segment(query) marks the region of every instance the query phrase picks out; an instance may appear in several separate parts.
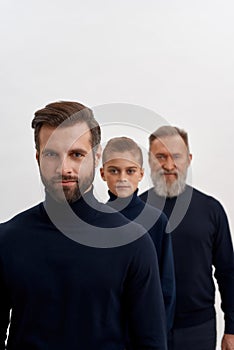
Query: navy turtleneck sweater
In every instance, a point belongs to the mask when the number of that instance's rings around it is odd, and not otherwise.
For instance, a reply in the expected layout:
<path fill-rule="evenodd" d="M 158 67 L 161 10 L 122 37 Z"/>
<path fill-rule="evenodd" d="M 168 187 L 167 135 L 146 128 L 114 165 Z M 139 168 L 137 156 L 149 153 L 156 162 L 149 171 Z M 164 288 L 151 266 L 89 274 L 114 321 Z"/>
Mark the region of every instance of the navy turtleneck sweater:
<path fill-rule="evenodd" d="M 7 350 L 125 350 L 126 324 L 128 324 L 134 350 L 166 350 L 165 316 L 162 296 L 154 246 L 148 234 L 144 232 L 140 226 L 132 223 L 109 207 L 97 202 L 91 191 L 71 205 L 71 211 L 47 196 L 46 201 L 18 215 L 9 221 L 0 225 L 0 350 L 6 349 L 4 344 L 9 321 L 9 314 L 12 309 L 7 346 Z M 73 213 L 78 220 L 74 219 Z"/>
<path fill-rule="evenodd" d="M 172 327 L 174 319 L 175 303 L 176 298 L 175 291 L 175 282 L 174 265 L 171 238 L 170 234 L 165 232 L 168 221 L 164 213 L 157 209 L 144 203 L 137 195 L 138 191 L 137 189 L 131 196 L 124 198 L 116 197 L 112 192 L 108 191 L 110 197 L 108 203 L 111 207 L 117 210 L 130 220 L 142 225 L 149 233 L 152 239 L 156 249 L 160 274 L 160 277 L 162 289 L 167 321 L 167 328 L 169 331 Z"/>
<path fill-rule="evenodd" d="M 177 296 L 174 328 L 182 328 L 197 325 L 207 321 L 215 317 L 215 288 L 212 276 L 212 265 L 215 269 L 215 274 L 221 295 L 222 302 L 221 306 L 225 316 L 225 333 L 234 334 L 234 257 L 231 236 L 227 218 L 223 208 L 217 200 L 187 185 L 185 191 L 177 197 L 171 198 L 167 198 L 159 197 L 152 188 L 144 193 L 140 196 L 143 200 L 152 205 L 163 210 L 169 219 L 169 223 L 172 231 L 172 241 L 175 265 L 176 285 L 176 296 Z"/>

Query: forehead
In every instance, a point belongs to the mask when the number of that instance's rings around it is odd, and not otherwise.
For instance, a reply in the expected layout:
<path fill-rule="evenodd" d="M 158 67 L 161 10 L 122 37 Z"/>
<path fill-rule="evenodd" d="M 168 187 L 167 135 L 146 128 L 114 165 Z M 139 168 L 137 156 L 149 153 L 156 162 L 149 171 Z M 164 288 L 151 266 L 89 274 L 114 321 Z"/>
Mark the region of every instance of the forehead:
<path fill-rule="evenodd" d="M 91 149 L 91 133 L 86 123 L 76 123 L 76 124 L 69 126 L 52 127 L 48 125 L 43 125 L 40 131 L 39 135 L 40 147 L 43 148 L 52 148 L 58 150 L 67 150 L 73 147 L 88 147 L 88 145 Z"/>
<path fill-rule="evenodd" d="M 187 153 L 188 151 L 187 147 L 182 138 L 178 135 L 172 135 L 174 136 L 169 136 L 163 137 L 159 139 L 155 139 L 151 144 L 150 147 L 150 151 L 155 154 L 156 153 Z"/>
<path fill-rule="evenodd" d="M 132 152 L 126 151 L 124 152 L 110 152 L 112 153 L 108 154 L 107 159 L 105 163 L 106 164 L 109 166 L 127 167 L 136 166 L 140 167 L 138 156 L 134 155 Z"/>

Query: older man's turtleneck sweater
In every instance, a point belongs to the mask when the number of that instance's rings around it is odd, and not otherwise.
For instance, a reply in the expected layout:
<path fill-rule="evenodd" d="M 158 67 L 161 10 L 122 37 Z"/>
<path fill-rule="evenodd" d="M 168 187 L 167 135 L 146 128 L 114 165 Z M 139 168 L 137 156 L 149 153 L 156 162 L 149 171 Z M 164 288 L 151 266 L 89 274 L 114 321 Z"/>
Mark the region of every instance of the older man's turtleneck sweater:
<path fill-rule="evenodd" d="M 4 341 L 8 326 L 10 309 L 12 309 L 12 314 L 7 345 L 7 350 L 81 350 L 123 350 L 125 346 L 125 327 L 127 321 L 135 350 L 166 350 L 165 318 L 158 270 L 155 262 L 156 256 L 152 242 L 148 234 L 144 232 L 140 226 L 130 223 L 122 216 L 96 200 L 91 191 L 70 206 L 72 211 L 57 203 L 47 195 L 46 201 L 18 215 L 0 226 L 0 350 L 5 350 Z M 106 244 L 104 240 L 98 243 L 99 234 L 102 239 L 112 234 L 112 227 L 121 226 L 112 235 L 117 236 L 118 230 L 121 237 L 129 236 L 129 243 L 124 245 L 115 237 Z M 92 234 L 84 245 L 79 242 L 79 235 L 85 240 L 83 232 L 89 233 L 90 229 Z M 72 212 L 78 216 L 80 221 L 74 221 Z M 56 227 L 63 228 L 63 233 Z"/>
<path fill-rule="evenodd" d="M 170 234 L 165 232 L 168 221 L 164 213 L 157 209 L 144 203 L 137 195 L 138 191 L 137 189 L 131 196 L 123 198 L 117 197 L 110 191 L 108 191 L 110 197 L 108 203 L 111 207 L 117 210 L 130 220 L 141 225 L 147 229 L 152 239 L 156 249 L 158 260 L 161 283 L 167 319 L 167 329 L 170 330 L 173 324 L 174 319 L 175 303 L 176 298 L 175 291 L 175 284 L 174 265 L 172 247 Z"/>
<path fill-rule="evenodd" d="M 221 294 L 222 306 L 225 317 L 225 333 L 234 334 L 234 256 L 231 236 L 226 214 L 221 204 L 215 199 L 187 185 L 185 191 L 177 197 L 169 198 L 159 197 L 152 188 L 144 193 L 140 196 L 144 201 L 155 207 L 162 209 L 169 219 L 170 227 L 173 229 L 171 233 L 175 265 L 176 285 L 176 294 L 177 298 L 176 302 L 175 321 L 174 328 L 180 328 L 194 326 L 205 322 L 215 317 L 215 288 L 212 276 L 212 265 L 215 269 L 215 274 Z"/>

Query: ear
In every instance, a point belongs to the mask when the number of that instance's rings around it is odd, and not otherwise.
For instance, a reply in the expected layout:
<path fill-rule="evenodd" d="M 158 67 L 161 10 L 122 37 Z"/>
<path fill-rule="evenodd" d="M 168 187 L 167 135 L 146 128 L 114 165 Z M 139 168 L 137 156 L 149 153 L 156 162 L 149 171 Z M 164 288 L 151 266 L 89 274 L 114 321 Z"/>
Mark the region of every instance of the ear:
<path fill-rule="evenodd" d="M 152 152 L 149 150 L 148 155 L 148 161 L 150 168 L 152 164 L 153 162 L 153 158 L 154 160 Z"/>
<path fill-rule="evenodd" d="M 102 166 L 100 169 L 100 174 L 103 180 L 106 181 L 104 169 Z"/>
<path fill-rule="evenodd" d="M 142 167 L 140 171 L 139 181 L 141 181 L 144 175 L 144 170 Z"/>
<path fill-rule="evenodd" d="M 40 158 L 39 153 L 40 152 L 36 151 L 36 159 L 39 166 L 40 166 Z"/>
<path fill-rule="evenodd" d="M 99 145 L 95 154 L 95 167 L 97 167 L 101 158 L 102 150 L 101 145 Z"/>
<path fill-rule="evenodd" d="M 188 158 L 189 166 L 192 160 L 192 154 L 190 153 Z"/>

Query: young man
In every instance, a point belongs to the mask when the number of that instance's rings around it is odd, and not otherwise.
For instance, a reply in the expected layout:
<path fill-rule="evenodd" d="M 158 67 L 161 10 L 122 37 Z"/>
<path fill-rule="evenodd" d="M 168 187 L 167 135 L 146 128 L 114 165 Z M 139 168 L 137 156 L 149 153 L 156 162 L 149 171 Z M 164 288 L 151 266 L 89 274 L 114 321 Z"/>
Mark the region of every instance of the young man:
<path fill-rule="evenodd" d="M 138 225 L 132 223 L 108 207 L 96 201 L 93 195 L 92 186 L 94 171 L 100 157 L 100 127 L 94 118 L 91 110 L 76 102 L 55 102 L 36 112 L 32 124 L 35 131 L 36 154 L 42 181 L 45 187 L 46 195 L 45 202 L 23 212 L 0 226 L 0 350 L 30 350 L 34 349 L 41 350 L 124 350 L 127 324 L 134 350 L 158 349 L 166 350 L 165 316 L 155 251 L 149 235 Z M 9 323 L 9 336 L 5 345 L 5 340 Z"/>
<path fill-rule="evenodd" d="M 172 326 L 174 317 L 175 301 L 175 282 L 173 258 L 170 234 L 165 233 L 165 229 L 167 225 L 167 218 L 162 212 L 152 207 L 145 204 L 137 195 L 138 189 L 138 185 L 144 175 L 143 164 L 143 157 L 141 149 L 132 139 L 125 137 L 117 137 L 109 140 L 103 151 L 102 159 L 103 165 L 100 171 L 102 179 L 107 182 L 110 198 L 108 202 L 109 205 L 120 212 L 129 219 L 136 222 L 146 228 L 149 233 L 155 245 L 157 254 L 162 288 L 166 313 L 167 319 L 167 329 L 170 330 Z"/>
<path fill-rule="evenodd" d="M 222 350 L 234 350 L 234 257 L 230 231 L 226 215 L 222 206 L 217 200 L 187 185 L 186 181 L 187 171 L 192 158 L 189 148 L 187 133 L 179 128 L 170 126 L 163 126 L 156 130 L 149 138 L 149 162 L 151 170 L 151 175 L 154 187 L 141 195 L 142 199 L 148 203 L 163 210 L 169 219 L 172 236 L 176 281 L 176 304 L 175 321 L 172 334 L 170 349 L 175 350 L 188 349 L 193 350 L 214 350 L 216 346 L 215 304 L 215 289 L 212 274 L 212 264 L 215 268 L 215 274 L 221 294 L 222 306 L 225 317 L 225 332 L 222 342 Z"/>

